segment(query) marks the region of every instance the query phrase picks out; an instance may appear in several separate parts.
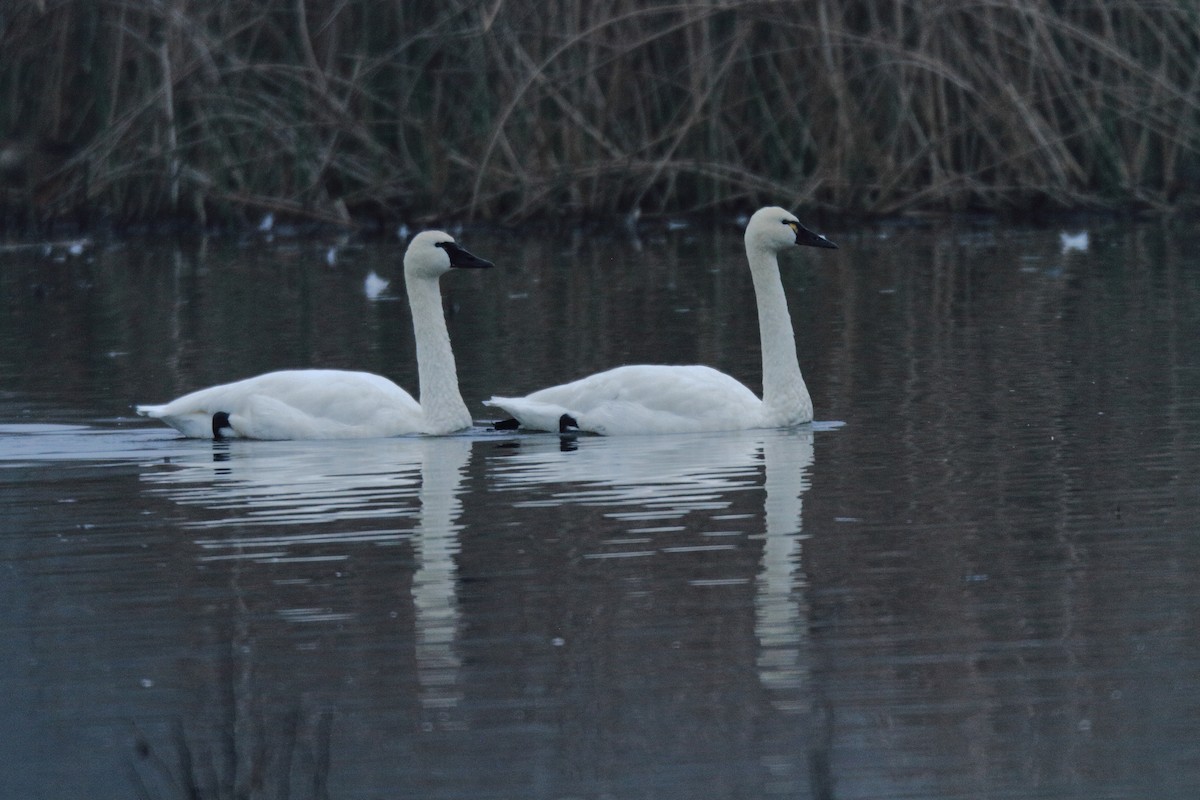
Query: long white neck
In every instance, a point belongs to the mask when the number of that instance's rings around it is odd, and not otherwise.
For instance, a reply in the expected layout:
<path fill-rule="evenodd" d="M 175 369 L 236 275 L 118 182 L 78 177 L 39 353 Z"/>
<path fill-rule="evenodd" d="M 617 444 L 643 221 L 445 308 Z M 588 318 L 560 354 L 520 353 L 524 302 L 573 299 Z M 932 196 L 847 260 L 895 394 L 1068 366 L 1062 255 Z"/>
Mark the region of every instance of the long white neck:
<path fill-rule="evenodd" d="M 464 429 L 471 425 L 471 417 L 461 396 L 457 379 L 456 366 L 443 311 L 440 289 L 436 279 L 406 276 L 406 285 L 414 326 L 419 377 L 419 401 L 421 405 L 427 433 L 442 434 Z"/>
<path fill-rule="evenodd" d="M 784 425 L 812 421 L 812 403 L 799 367 L 793 329 L 775 253 L 766 249 L 755 248 L 747 243 L 747 256 L 750 264 L 757 300 L 761 344 L 764 412 L 770 425 Z"/>

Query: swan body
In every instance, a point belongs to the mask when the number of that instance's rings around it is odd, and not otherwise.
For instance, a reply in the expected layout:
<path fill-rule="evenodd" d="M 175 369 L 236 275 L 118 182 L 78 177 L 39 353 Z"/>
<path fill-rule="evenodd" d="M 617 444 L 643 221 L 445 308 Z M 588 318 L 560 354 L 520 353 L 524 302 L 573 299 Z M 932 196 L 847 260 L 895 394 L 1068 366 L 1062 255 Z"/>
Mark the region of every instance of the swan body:
<path fill-rule="evenodd" d="M 452 237 L 440 231 L 425 231 L 414 237 L 404 256 L 405 282 L 414 323 L 421 401 L 385 377 L 365 372 L 317 369 L 278 371 L 200 390 L 162 405 L 138 405 L 138 414 L 161 420 L 192 438 L 317 439 L 377 437 L 416 434 L 447 434 L 470 427 L 473 422 L 459 391 L 455 363 L 445 322 L 438 279 L 452 268 L 481 268 L 493 265 L 457 245 Z"/>
<path fill-rule="evenodd" d="M 758 210 L 747 223 L 745 245 L 757 299 L 763 365 L 763 395 L 761 399 L 737 380 L 708 366 L 639 365 L 618 367 L 565 384 L 543 389 L 521 398 L 494 397 L 483 403 L 507 412 L 521 428 L 562 432 L 573 429 L 606 435 L 697 432 L 782 427 L 811 422 L 813 412 L 811 399 L 799 368 L 793 330 L 779 273 L 777 253 L 797 245 L 837 248 L 831 241 L 803 227 L 795 216 L 778 206 Z"/>

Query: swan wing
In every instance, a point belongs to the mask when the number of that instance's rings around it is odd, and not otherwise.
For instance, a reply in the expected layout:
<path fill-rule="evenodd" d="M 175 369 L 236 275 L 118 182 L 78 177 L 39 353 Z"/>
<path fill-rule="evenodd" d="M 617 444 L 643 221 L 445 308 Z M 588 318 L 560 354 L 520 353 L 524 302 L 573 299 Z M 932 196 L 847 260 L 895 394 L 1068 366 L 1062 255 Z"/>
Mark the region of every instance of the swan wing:
<path fill-rule="evenodd" d="M 137 406 L 138 414 L 161 420 L 191 438 L 212 438 L 212 417 L 219 412 L 227 413 L 235 436 L 262 439 L 296 439 L 341 438 L 400 435 L 420 432 L 424 421 L 420 406 L 410 394 L 388 379 L 370 373 L 333 370 L 289 370 L 266 374 L 193 392 L 166 404 Z"/>
<path fill-rule="evenodd" d="M 484 404 L 500 408 L 514 417 L 526 428 L 557 431 L 564 413 L 572 418 L 580 430 L 610 435 L 640 433 L 673 433 L 743 429 L 761 426 L 762 402 L 746 387 L 731 377 L 706 366 L 635 365 L 615 368 L 569 383 L 540 390 L 522 398 L 493 397 Z"/>

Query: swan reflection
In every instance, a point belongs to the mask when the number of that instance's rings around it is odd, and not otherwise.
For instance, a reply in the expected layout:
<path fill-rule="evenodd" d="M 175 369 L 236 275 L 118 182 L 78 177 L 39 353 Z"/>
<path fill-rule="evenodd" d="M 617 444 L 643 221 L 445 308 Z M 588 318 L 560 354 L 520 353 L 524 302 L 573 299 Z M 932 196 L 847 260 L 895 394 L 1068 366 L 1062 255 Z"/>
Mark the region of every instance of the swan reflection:
<path fill-rule="evenodd" d="M 415 562 L 411 590 L 414 613 L 414 643 L 420 702 L 427 726 L 453 727 L 449 711 L 460 699 L 458 568 L 462 481 L 474 441 L 468 437 L 421 438 L 326 442 L 227 442 L 174 459 L 168 468 L 142 472 L 152 492 L 164 494 L 181 505 L 198 509 L 180 525 L 206 532 L 194 541 L 202 549 L 201 562 L 229 560 L 276 564 L 348 559 L 351 548 L 365 544 L 388 546 L 411 540 Z M 354 615 L 327 608 L 280 608 L 276 613 L 292 623 L 338 622 Z M 307 582 L 302 578 L 275 581 L 276 585 Z"/>
<path fill-rule="evenodd" d="M 459 688 L 461 615 L 458 596 L 458 570 L 456 556 L 460 550 L 459 533 L 463 526 L 457 522 L 462 512 L 460 493 L 464 469 L 470 455 L 472 442 L 465 438 L 428 438 L 420 440 L 421 465 L 420 513 L 414 541 L 417 566 L 413 579 L 412 591 L 416 621 L 416 659 L 422 709 L 427 715 L 424 725 L 450 729 L 457 726 L 448 712 L 463 698 Z"/>
<path fill-rule="evenodd" d="M 563 485 L 545 498 L 515 500 L 516 507 L 560 506 L 566 503 L 600 506 L 630 506 L 626 511 L 608 512 L 607 516 L 634 521 L 680 518 L 689 511 L 714 511 L 729 508 L 729 492 L 757 490 L 761 432 L 722 434 L 649 436 L 638 439 L 586 437 L 574 447 L 563 447 L 551 436 L 529 436 L 519 440 L 519 446 L 493 467 L 499 490 L 522 491 L 537 485 Z"/>
<path fill-rule="evenodd" d="M 807 623 L 809 612 L 805 589 L 807 581 L 801 566 L 802 518 L 802 496 L 809 486 L 808 475 L 813 463 L 813 433 L 808 429 L 791 437 L 765 437 L 762 442 L 765 470 L 765 489 L 764 510 L 765 539 L 756 587 L 756 632 L 759 643 L 758 668 L 760 679 L 778 708 L 789 711 L 802 711 L 797 691 L 803 688 L 807 678 Z"/>
<path fill-rule="evenodd" d="M 562 448 L 553 437 L 522 437 L 489 467 L 497 489 L 521 494 L 513 505 L 557 507 L 572 504 L 605 507 L 604 516 L 624 526 L 625 533 L 599 543 L 612 549 L 582 554 L 583 558 L 653 558 L 698 551 L 731 550 L 750 544 L 761 548 L 756 573 L 748 576 L 733 559 L 717 577 L 691 577 L 690 585 L 715 587 L 753 583 L 758 676 L 776 708 L 789 713 L 803 711 L 800 692 L 806 687 L 808 604 L 803 592 L 807 582 L 800 564 L 803 535 L 802 504 L 813 462 L 813 429 L 806 427 L 784 430 L 762 430 L 721 434 L 579 439 L 577 449 Z M 761 514 L 728 513 L 746 505 L 744 500 L 735 503 L 744 492 L 763 492 Z M 749 534 L 725 528 L 745 528 L 745 516 L 754 517 Z M 677 540 L 680 532 L 697 535 L 681 544 Z M 656 539 L 674 533 L 669 544 Z"/>
<path fill-rule="evenodd" d="M 357 442 L 259 442 L 231 441 L 176 454 L 169 464 L 140 473 L 152 492 L 166 494 L 175 503 L 198 510 L 179 523 L 185 528 L 298 527 L 306 525 L 414 518 L 422 457 L 419 440 L 402 438 Z M 249 548 L 323 539 L 306 527 L 294 535 L 281 531 L 278 536 L 222 539 L 225 544 Z M 373 526 L 364 532 L 339 530 L 323 535 L 337 541 L 355 541 L 361 535 L 378 542 L 408 538 L 408 525 L 385 531 Z"/>

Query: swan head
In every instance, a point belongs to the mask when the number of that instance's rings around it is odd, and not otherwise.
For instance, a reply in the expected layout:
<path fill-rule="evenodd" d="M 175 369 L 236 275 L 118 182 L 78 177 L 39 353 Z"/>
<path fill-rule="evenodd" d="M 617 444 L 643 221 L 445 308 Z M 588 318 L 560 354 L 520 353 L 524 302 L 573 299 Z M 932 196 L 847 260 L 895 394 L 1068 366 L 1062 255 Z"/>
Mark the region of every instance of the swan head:
<path fill-rule="evenodd" d="M 406 278 L 421 277 L 435 279 L 454 268 L 488 268 L 494 266 L 491 262 L 474 255 L 456 243 L 453 237 L 443 231 L 423 231 L 415 236 L 409 245 L 404 256 L 404 269 Z"/>
<path fill-rule="evenodd" d="M 794 215 L 780 207 L 764 207 L 754 213 L 747 224 L 745 239 L 748 248 L 766 250 L 776 252 L 798 245 L 832 249 L 837 249 L 837 245 L 823 236 L 804 227 Z"/>

